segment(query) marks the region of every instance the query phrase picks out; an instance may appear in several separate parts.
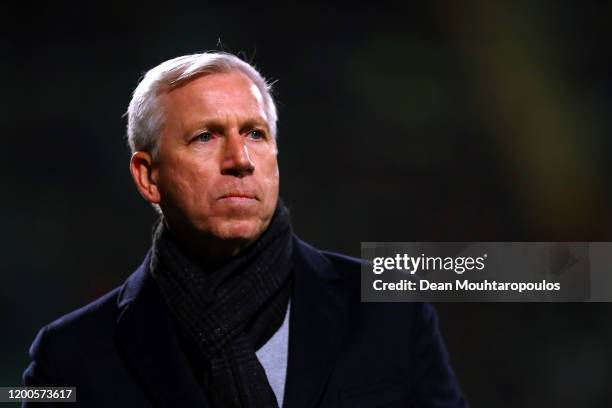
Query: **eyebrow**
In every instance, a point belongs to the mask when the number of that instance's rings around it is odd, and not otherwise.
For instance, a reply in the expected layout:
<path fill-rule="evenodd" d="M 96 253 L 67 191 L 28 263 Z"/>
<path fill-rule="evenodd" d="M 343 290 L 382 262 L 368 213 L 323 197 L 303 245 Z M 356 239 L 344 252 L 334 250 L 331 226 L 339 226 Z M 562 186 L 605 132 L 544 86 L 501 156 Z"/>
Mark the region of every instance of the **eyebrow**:
<path fill-rule="evenodd" d="M 250 119 L 246 121 L 245 121 L 240 130 L 259 127 L 259 128 L 263 127 L 264 128 L 266 132 L 270 132 L 269 127 L 267 121 L 260 119 Z"/>
<path fill-rule="evenodd" d="M 205 119 L 198 122 L 194 129 L 198 129 L 205 128 L 215 132 L 223 133 L 225 124 L 223 120 L 213 118 L 209 119 Z M 270 129 L 266 120 L 262 118 L 250 118 L 240 122 L 240 126 L 239 131 L 241 132 L 248 129 L 255 128 L 263 128 L 268 133 L 270 133 Z"/>

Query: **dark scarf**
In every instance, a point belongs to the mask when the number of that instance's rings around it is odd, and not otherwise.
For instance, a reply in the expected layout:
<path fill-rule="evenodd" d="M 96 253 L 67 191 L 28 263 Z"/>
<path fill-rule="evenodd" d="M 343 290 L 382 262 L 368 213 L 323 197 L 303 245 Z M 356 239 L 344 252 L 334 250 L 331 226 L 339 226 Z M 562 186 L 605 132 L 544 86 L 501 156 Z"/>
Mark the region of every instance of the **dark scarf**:
<path fill-rule="evenodd" d="M 151 261 L 152 274 L 176 321 L 180 337 L 188 342 L 202 368 L 202 383 L 213 407 L 218 408 L 248 407 L 253 408 L 278 406 L 264 370 L 255 353 L 279 328 L 286 312 L 292 286 L 291 241 L 292 234 L 288 211 L 280 201 L 267 230 L 252 244 L 223 264 L 212 267 L 197 265 L 185 256 L 172 240 L 162 218 L 155 229 L 153 237 L 153 255 Z"/>

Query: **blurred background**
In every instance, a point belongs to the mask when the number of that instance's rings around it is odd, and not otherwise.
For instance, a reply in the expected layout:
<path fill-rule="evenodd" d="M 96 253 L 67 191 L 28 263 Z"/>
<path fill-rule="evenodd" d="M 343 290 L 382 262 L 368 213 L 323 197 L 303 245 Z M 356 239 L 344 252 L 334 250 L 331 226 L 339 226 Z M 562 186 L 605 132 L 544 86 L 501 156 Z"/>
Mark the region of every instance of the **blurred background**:
<path fill-rule="evenodd" d="M 282 196 L 290 208 L 296 233 L 319 248 L 360 256 L 360 241 L 612 241 L 612 183 L 612 148 L 610 112 L 612 105 L 611 6 L 603 2 L 482 0 L 466 2 L 419 2 L 419 6 L 378 4 L 342 6 L 316 2 L 273 6 L 269 3 L 166 3 L 109 1 L 97 3 L 4 3 L 0 8 L 0 77 L 2 81 L 1 144 L 1 189 L 0 359 L 0 386 L 21 385 L 21 373 L 28 363 L 27 350 L 40 327 L 121 284 L 140 263 L 150 244 L 150 229 L 156 215 L 134 189 L 129 173 L 123 114 L 141 74 L 162 61 L 183 54 L 222 48 L 254 61 L 266 77 L 274 80 L 279 109 L 279 137 Z M 437 304 L 443 333 L 462 387 L 474 407 L 612 407 L 612 304 Z"/>

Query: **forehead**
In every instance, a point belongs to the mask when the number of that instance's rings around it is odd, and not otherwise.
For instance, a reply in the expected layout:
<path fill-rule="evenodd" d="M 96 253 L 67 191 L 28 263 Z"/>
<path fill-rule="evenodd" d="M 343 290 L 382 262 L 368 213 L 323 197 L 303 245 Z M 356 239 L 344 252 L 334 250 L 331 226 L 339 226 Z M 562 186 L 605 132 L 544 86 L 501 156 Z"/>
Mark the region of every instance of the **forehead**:
<path fill-rule="evenodd" d="M 253 81 L 240 71 L 229 71 L 229 72 L 200 75 L 170 90 L 163 95 L 163 102 L 166 114 L 176 119 L 182 118 L 187 119 L 226 117 L 230 115 L 250 119 L 257 117 L 265 118 L 265 113 L 263 107 L 263 95 Z"/>

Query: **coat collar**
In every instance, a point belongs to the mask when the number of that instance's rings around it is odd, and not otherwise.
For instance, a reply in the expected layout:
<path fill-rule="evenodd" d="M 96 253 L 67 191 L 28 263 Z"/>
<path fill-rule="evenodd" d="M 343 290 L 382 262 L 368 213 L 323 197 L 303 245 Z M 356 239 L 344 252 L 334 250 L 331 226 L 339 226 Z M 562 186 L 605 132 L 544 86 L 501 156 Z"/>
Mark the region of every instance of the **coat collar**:
<path fill-rule="evenodd" d="M 288 365 L 283 406 L 287 408 L 308 408 L 316 406 L 323 393 L 334 366 L 345 336 L 348 319 L 347 296 L 342 295 L 348 285 L 342 285 L 340 273 L 322 253 L 295 237 L 294 246 L 295 265 L 294 290 L 292 295 L 289 331 L 289 350 Z"/>
<path fill-rule="evenodd" d="M 291 408 L 304 408 L 316 406 L 330 376 L 345 333 L 347 318 L 346 296 L 342 296 L 342 290 L 346 290 L 346 285 L 340 285 L 341 278 L 338 272 L 324 255 L 294 236 L 294 287 L 292 295 L 289 331 L 289 355 L 283 407 Z M 185 356 L 182 352 L 168 309 L 149 271 L 150 251 L 138 270 L 128 278 L 118 298 L 119 316 L 117 320 L 116 340 L 123 357 L 135 377 L 143 383 L 147 392 L 163 407 L 185 406 L 207 408 L 206 398 L 194 377 Z"/>
<path fill-rule="evenodd" d="M 124 361 L 138 381 L 142 383 L 148 395 L 162 407 L 172 407 L 179 406 L 203 408 L 209 407 L 205 396 L 193 375 L 191 369 L 181 348 L 167 307 L 149 271 L 149 266 L 151 253 L 149 252 L 136 272 L 129 277 L 118 298 L 119 314 L 117 322 L 116 340 Z"/>

